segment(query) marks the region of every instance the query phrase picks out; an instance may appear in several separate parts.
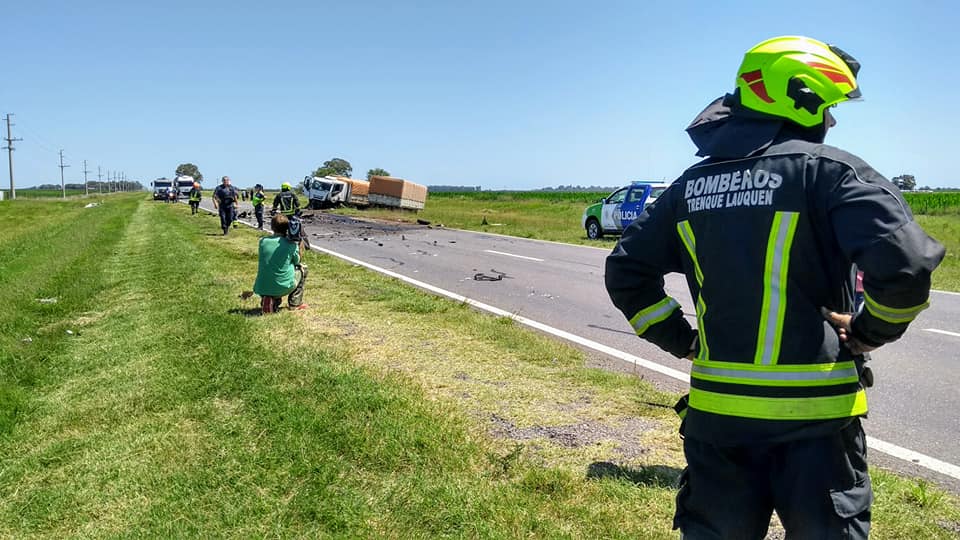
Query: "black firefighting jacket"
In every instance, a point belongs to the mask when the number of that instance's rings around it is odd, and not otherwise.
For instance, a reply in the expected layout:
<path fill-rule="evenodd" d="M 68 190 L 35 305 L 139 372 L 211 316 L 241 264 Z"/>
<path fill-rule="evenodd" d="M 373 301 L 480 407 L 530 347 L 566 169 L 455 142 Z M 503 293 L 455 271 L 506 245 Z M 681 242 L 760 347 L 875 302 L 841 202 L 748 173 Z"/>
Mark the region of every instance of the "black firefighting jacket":
<path fill-rule="evenodd" d="M 743 109 L 729 94 L 708 106 L 687 129 L 705 160 L 691 167 L 628 228 L 606 262 L 605 284 L 613 302 L 630 321 L 639 335 L 680 358 L 696 352 L 691 378 L 691 405 L 686 418 L 686 435 L 720 444 L 741 444 L 815 436 L 843 427 L 851 417 L 866 414 L 866 399 L 859 377 L 863 370 L 862 357 L 853 358 L 821 314 L 821 308 L 842 312 L 853 311 L 852 265 L 863 271 L 865 306 L 854 318 L 853 335 L 862 342 L 876 346 L 896 340 L 928 302 L 931 273 L 944 256 L 944 249 L 918 226 L 898 189 L 856 156 L 823 144 L 824 128 L 808 129 Z M 699 335 L 686 320 L 677 302 L 665 294 L 663 276 L 671 271 L 685 274 L 696 307 Z"/>

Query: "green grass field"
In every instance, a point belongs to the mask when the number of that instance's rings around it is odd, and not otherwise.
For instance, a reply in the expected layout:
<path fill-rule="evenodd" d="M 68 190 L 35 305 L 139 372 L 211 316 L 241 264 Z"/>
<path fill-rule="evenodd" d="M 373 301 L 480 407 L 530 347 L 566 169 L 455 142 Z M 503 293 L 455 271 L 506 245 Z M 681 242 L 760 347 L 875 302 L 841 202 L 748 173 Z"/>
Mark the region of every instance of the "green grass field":
<path fill-rule="evenodd" d="M 592 246 L 612 249 L 617 240 L 617 236 L 606 236 L 599 240 L 589 240 L 580 224 L 584 209 L 609 193 L 501 192 L 466 192 L 462 193 L 431 193 L 424 209 L 418 213 L 378 208 L 362 209 L 345 208 L 334 210 L 338 213 L 384 219 L 414 221 L 419 218 L 449 227 Z M 917 216 L 918 221 L 928 233 L 947 247 L 947 256 L 933 276 L 933 288 L 960 292 L 960 193 L 908 193 L 907 198 Z"/>
<path fill-rule="evenodd" d="M 63 193 L 61 190 L 20 189 L 17 189 L 17 199 L 53 198 L 62 197 Z M 76 189 L 66 189 L 66 197 L 72 197 L 85 194 L 84 190 Z M 8 200 L 10 196 L 10 190 L 4 190 L 4 200 Z"/>
<path fill-rule="evenodd" d="M 256 269 L 256 233 L 243 227 L 222 238 L 215 216 L 190 216 L 187 206 L 156 204 L 139 195 L 119 195 L 90 210 L 79 201 L 20 201 L 0 208 L 0 300 L 6 309 L 0 311 L 0 538 L 110 537 L 533 538 L 676 538 L 670 527 L 675 482 L 682 463 L 672 396 L 655 390 L 635 376 L 589 369 L 581 352 L 540 335 L 328 257 L 307 253 L 312 279 L 306 291 L 310 309 L 257 318 L 254 301 L 237 298 L 252 283 Z M 874 538 L 954 538 L 960 523 L 960 501 L 927 484 L 875 470 Z"/>

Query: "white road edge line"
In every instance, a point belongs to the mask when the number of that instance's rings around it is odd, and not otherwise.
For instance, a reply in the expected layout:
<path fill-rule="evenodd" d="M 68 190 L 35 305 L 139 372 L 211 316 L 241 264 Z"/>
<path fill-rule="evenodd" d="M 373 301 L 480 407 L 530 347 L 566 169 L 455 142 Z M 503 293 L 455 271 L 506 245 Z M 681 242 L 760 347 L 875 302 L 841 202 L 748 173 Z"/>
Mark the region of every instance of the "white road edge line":
<path fill-rule="evenodd" d="M 537 258 L 519 255 L 503 252 L 493 250 L 485 249 L 484 252 L 513 257 L 540 262 L 544 262 L 544 259 Z"/>
<path fill-rule="evenodd" d="M 519 323 L 552 335 L 681 381 L 689 383 L 689 374 L 639 357 L 582 337 L 515 314 L 493 306 L 473 300 L 458 294 L 408 277 L 325 248 L 310 245 L 310 250 L 327 254 L 394 278 L 430 292 L 467 304 L 496 315 L 509 317 Z M 955 479 L 960 480 L 960 467 L 891 443 L 867 436 L 867 444 L 869 448 Z M 256 229 L 255 225 L 240 221 L 250 227 Z"/>
<path fill-rule="evenodd" d="M 960 337 L 960 333 L 931 328 L 926 328 L 923 330 L 930 332 L 942 334 L 956 337 Z"/>
<path fill-rule="evenodd" d="M 911 462 L 922 467 L 956 479 L 960 479 L 960 467 L 890 443 L 868 436 L 866 438 L 868 447 L 899 459 Z"/>

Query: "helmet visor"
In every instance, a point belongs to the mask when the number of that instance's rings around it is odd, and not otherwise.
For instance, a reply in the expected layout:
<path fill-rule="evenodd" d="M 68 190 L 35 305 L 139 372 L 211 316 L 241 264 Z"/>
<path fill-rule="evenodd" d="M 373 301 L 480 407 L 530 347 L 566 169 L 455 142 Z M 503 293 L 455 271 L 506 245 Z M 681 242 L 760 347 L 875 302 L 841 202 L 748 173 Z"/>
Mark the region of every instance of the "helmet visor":
<path fill-rule="evenodd" d="M 849 68 L 855 79 L 857 78 L 861 65 L 855 58 L 838 47 L 830 44 L 829 49 L 841 59 L 847 66 Z M 857 99 L 862 97 L 858 81 L 857 88 L 845 95 L 850 99 Z"/>

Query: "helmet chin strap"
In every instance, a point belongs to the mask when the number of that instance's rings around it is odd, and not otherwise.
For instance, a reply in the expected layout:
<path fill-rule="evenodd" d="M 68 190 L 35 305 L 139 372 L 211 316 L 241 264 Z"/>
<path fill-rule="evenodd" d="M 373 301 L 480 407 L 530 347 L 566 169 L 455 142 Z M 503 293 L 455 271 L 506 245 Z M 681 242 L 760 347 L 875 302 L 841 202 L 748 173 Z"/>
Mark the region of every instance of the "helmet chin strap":
<path fill-rule="evenodd" d="M 824 110 L 823 114 L 824 118 L 823 126 L 824 134 L 825 136 L 827 131 L 837 125 L 837 121 L 830 111 L 831 107 L 829 107 Z"/>

